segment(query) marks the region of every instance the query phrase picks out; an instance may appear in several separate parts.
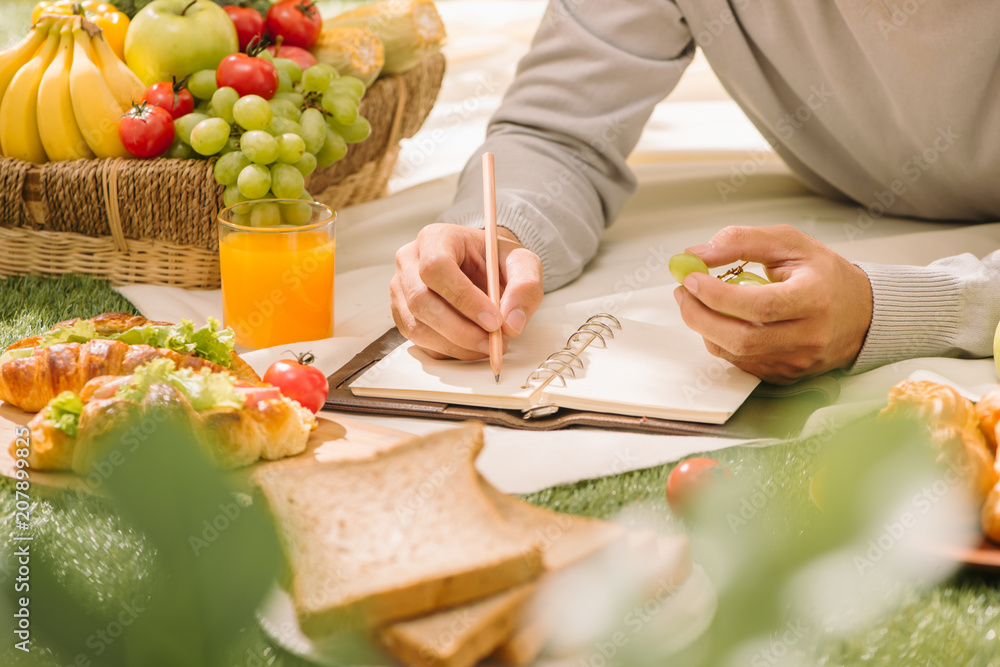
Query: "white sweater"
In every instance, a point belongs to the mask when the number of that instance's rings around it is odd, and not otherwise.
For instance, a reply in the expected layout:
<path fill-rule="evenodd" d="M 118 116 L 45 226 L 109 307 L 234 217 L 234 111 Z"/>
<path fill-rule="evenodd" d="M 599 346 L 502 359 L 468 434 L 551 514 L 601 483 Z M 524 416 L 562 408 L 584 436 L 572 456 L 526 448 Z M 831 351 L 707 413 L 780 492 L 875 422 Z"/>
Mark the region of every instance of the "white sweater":
<path fill-rule="evenodd" d="M 885 214 L 943 220 L 982 221 L 1000 219 L 1000 3 L 993 0 L 720 0 L 552 0 L 530 50 L 520 64 L 517 77 L 490 124 L 486 142 L 464 169 L 453 207 L 444 214 L 441 221 L 482 227 L 480 153 L 489 150 L 497 156 L 498 223 L 510 230 L 543 261 L 545 290 L 552 290 L 575 278 L 596 252 L 604 227 L 612 222 L 637 183 L 625 162 L 655 105 L 673 89 L 698 46 L 727 90 L 779 155 L 809 187 L 828 197 L 857 202 L 857 228 L 866 229 Z M 991 356 L 993 333 L 1000 316 L 1000 252 L 979 259 L 970 255 L 947 258 L 925 267 L 860 264 L 872 283 L 874 308 L 870 331 L 852 371 L 865 370 L 904 358 L 924 356 Z"/>

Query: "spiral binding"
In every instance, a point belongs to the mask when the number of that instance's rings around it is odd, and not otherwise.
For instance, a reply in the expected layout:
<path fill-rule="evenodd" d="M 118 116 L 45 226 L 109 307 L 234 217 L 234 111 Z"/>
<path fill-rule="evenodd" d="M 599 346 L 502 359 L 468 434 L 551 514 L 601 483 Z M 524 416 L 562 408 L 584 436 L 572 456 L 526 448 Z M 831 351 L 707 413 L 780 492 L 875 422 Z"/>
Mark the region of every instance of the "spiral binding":
<path fill-rule="evenodd" d="M 566 373 L 575 378 L 574 362 L 578 364 L 580 369 L 585 367 L 580 355 L 587 347 L 599 341 L 601 348 L 607 348 L 607 338 L 614 338 L 614 328 L 621 330 L 621 324 L 617 318 L 607 313 L 599 313 L 592 316 L 571 335 L 567 339 L 564 348 L 550 355 L 530 374 L 521 388 L 526 389 L 531 388 L 533 382 L 539 382 L 535 390 L 542 390 L 558 378 L 562 382 L 562 386 L 566 387 Z M 541 404 L 523 409 L 524 418 L 529 419 L 551 415 L 559 409 L 555 404 Z"/>

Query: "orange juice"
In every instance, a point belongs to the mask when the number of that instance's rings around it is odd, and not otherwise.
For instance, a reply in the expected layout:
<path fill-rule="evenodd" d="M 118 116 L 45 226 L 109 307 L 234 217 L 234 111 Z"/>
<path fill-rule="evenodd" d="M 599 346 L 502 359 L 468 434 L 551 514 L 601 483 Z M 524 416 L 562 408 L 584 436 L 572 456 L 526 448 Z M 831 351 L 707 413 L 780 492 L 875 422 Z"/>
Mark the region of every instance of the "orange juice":
<path fill-rule="evenodd" d="M 334 223 L 331 219 L 327 225 L 307 225 L 302 230 L 294 227 L 262 228 L 232 227 L 220 236 L 220 258 L 222 278 L 224 324 L 234 329 L 237 345 L 257 349 L 295 342 L 327 338 L 333 335 L 335 251 Z"/>

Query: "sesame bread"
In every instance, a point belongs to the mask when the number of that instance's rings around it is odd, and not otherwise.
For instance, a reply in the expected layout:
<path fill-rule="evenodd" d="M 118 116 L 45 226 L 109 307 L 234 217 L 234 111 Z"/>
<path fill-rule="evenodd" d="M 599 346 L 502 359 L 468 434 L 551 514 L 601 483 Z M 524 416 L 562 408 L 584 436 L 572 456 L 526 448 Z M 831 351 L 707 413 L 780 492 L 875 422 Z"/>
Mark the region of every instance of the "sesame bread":
<path fill-rule="evenodd" d="M 474 423 L 412 440 L 360 461 L 342 461 L 259 470 L 254 478 L 266 497 L 282 531 L 292 572 L 290 590 L 303 633 L 321 637 L 350 624 L 377 626 L 490 596 L 536 578 L 542 571 L 541 553 L 530 531 L 507 523 L 482 487 L 473 463 L 482 447 L 482 424 Z"/>

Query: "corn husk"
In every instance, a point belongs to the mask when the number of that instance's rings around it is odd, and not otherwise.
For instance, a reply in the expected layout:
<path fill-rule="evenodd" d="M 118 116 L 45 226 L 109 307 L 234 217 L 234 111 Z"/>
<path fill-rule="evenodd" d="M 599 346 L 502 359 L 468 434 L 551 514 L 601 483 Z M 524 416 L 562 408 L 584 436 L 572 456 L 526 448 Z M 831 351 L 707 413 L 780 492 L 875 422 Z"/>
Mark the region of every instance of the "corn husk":
<path fill-rule="evenodd" d="M 402 73 L 418 64 L 425 58 L 439 51 L 446 37 L 443 23 L 432 0 L 377 0 L 324 21 L 324 27 L 366 27 L 382 40 L 385 50 L 385 63 L 382 71 L 389 74 Z"/>
<path fill-rule="evenodd" d="M 342 75 L 352 75 L 363 81 L 366 87 L 370 86 L 382 71 L 385 63 L 385 51 L 382 41 L 370 30 L 364 27 L 344 26 L 324 26 L 319 38 L 311 51 L 319 62 L 331 65 Z"/>

